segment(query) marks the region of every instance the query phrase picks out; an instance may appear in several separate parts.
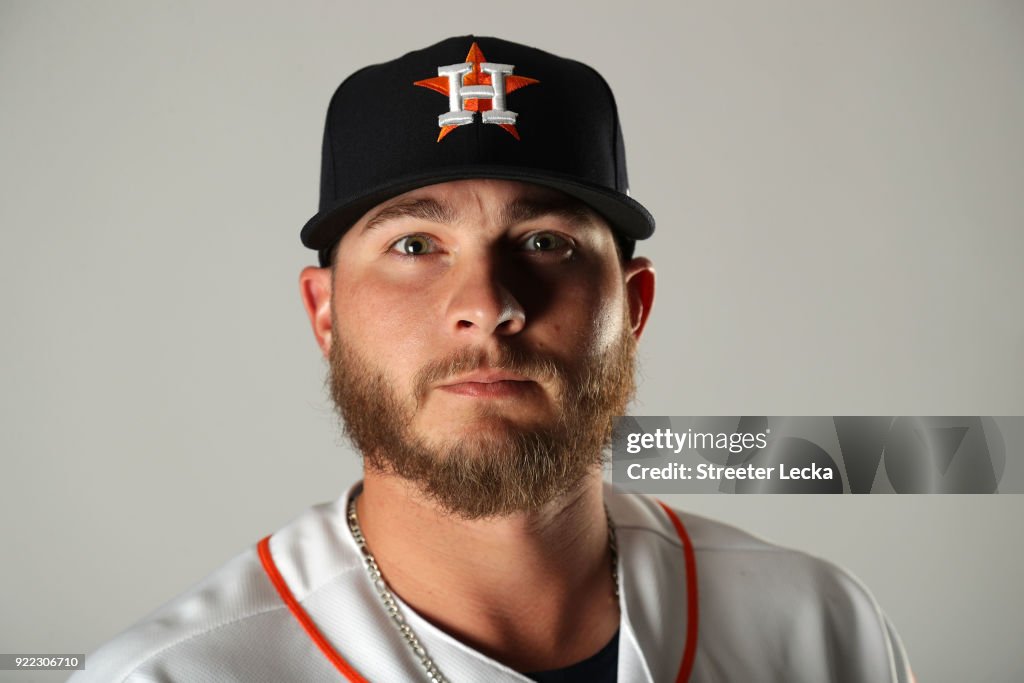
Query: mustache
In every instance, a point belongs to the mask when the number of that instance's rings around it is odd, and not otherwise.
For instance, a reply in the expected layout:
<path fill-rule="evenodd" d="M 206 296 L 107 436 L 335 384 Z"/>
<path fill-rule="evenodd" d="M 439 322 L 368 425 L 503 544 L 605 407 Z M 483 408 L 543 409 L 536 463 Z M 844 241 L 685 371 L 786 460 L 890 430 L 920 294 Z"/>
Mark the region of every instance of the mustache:
<path fill-rule="evenodd" d="M 565 380 L 570 376 L 570 371 L 566 364 L 553 356 L 541 352 L 525 350 L 519 347 L 502 345 L 493 351 L 477 348 L 460 349 L 442 358 L 429 362 L 417 372 L 414 378 L 414 387 L 417 403 L 421 403 L 433 386 L 442 381 L 461 374 L 484 368 L 502 370 L 521 375 L 535 381 L 550 381 Z"/>

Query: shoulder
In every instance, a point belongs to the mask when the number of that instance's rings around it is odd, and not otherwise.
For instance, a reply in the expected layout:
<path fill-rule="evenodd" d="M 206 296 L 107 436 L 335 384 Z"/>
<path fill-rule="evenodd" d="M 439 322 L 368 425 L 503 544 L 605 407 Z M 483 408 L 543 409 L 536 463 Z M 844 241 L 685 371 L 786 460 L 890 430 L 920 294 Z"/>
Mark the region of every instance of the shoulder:
<path fill-rule="evenodd" d="M 210 680 L 247 680 L 245 672 L 270 672 L 285 651 L 295 643 L 294 634 L 301 632 L 269 577 L 255 543 L 192 587 L 157 609 L 86 657 L 86 669 L 71 677 L 71 683 Z M 280 546 L 282 542 L 309 535 L 310 530 L 325 530 L 324 520 L 334 505 L 313 506 L 275 534 L 271 546 Z M 316 589 L 309 585 L 297 598 L 301 600 Z M 274 643 L 274 651 L 267 648 L 267 643 Z"/>
<path fill-rule="evenodd" d="M 870 590 L 850 571 L 831 562 L 799 550 L 779 546 L 732 527 L 692 515 L 683 515 L 684 521 L 694 533 L 702 604 L 702 632 L 710 649 L 722 656 L 725 647 L 749 662 L 751 674 L 763 670 L 765 655 L 791 668 L 790 681 L 836 680 L 905 682 L 912 679 L 899 637 Z"/>
<path fill-rule="evenodd" d="M 676 509 L 648 496 L 636 494 L 615 494 L 619 497 L 629 499 L 616 506 L 627 514 L 617 515 L 617 533 L 630 535 L 641 542 L 639 548 L 675 549 L 680 553 L 691 552 L 696 560 L 702 589 L 712 589 L 721 584 L 735 590 L 746 582 L 761 586 L 769 582 L 779 587 L 792 586 L 802 595 L 813 597 L 847 595 L 852 599 L 874 603 L 874 599 L 862 583 L 847 571 L 835 564 L 806 552 L 778 545 L 734 526 Z"/>
<path fill-rule="evenodd" d="M 863 681 L 909 681 L 909 672 L 899 638 L 869 589 L 848 571 L 831 562 L 802 551 L 780 546 L 730 525 L 674 509 L 650 497 L 631 494 L 617 506 L 624 521 L 620 535 L 630 536 L 632 551 L 643 555 L 642 563 L 670 566 L 668 575 L 683 571 L 684 562 L 675 558 L 690 555 L 695 576 L 699 637 L 695 672 L 729 674 L 730 679 L 755 680 L 773 665 L 789 673 L 791 681 L 834 680 Z M 663 602 L 671 585 L 660 579 L 659 593 Z M 659 574 L 648 569 L 651 578 Z"/>
<path fill-rule="evenodd" d="M 142 679 L 141 670 L 155 661 L 176 656 L 176 653 L 217 632 L 245 626 L 246 622 L 283 607 L 262 569 L 254 546 L 240 554 L 188 590 L 169 601 L 86 657 L 86 669 L 72 677 L 73 683 L 100 681 L 108 683 Z"/>

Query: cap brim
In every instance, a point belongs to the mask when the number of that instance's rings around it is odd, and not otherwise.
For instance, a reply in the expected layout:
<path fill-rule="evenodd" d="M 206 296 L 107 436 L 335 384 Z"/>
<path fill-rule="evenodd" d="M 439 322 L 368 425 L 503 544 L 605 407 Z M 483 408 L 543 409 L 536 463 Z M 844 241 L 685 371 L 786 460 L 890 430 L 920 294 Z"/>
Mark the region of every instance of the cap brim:
<path fill-rule="evenodd" d="M 585 203 L 604 217 L 615 232 L 621 236 L 636 240 L 646 239 L 654 233 L 655 220 L 648 210 L 631 197 L 603 187 L 586 184 L 555 173 L 535 169 L 504 166 L 476 166 L 435 170 L 426 173 L 394 179 L 385 185 L 373 189 L 359 196 L 347 199 L 316 214 L 301 229 L 301 240 L 306 247 L 322 251 L 333 246 L 340 237 L 367 212 L 379 204 L 408 191 L 435 184 L 457 180 L 480 178 L 522 181 L 558 190 Z"/>

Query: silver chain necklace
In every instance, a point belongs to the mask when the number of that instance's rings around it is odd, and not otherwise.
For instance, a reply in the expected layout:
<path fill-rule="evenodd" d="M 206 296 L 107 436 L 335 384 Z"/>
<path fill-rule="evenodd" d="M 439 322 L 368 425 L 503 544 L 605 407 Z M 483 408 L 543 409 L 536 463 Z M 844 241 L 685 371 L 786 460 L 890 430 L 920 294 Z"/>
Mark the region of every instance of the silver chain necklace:
<path fill-rule="evenodd" d="M 347 515 L 350 530 L 363 555 L 365 565 L 372 583 L 377 592 L 386 611 L 395 624 L 416 658 L 420 661 L 429 681 L 433 683 L 449 683 L 448 679 L 442 674 L 403 615 L 397 600 L 385 581 L 375 558 L 369 549 L 359 524 L 354 496 L 349 501 Z M 608 530 L 608 539 L 611 556 L 611 569 L 616 601 L 619 597 L 619 584 L 617 566 L 617 545 L 615 529 L 606 505 L 605 512 Z"/>

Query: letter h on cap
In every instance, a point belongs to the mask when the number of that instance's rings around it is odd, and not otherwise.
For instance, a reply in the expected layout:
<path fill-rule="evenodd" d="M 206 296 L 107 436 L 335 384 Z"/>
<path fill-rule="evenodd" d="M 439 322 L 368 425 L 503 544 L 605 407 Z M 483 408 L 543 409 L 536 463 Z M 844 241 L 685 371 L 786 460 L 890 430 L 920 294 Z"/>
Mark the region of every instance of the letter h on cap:
<path fill-rule="evenodd" d="M 514 66 L 505 64 L 483 62 L 479 64 L 480 70 L 490 75 L 492 85 L 463 85 L 463 77 L 472 71 L 473 64 L 469 62 L 438 67 L 438 75 L 447 77 L 449 81 L 449 103 L 450 111 L 438 117 L 439 126 L 458 126 L 472 123 L 474 112 L 463 109 L 463 102 L 467 99 L 490 99 L 492 108 L 482 112 L 482 121 L 486 123 L 515 125 L 517 113 L 505 110 L 505 75 L 513 72 Z"/>

